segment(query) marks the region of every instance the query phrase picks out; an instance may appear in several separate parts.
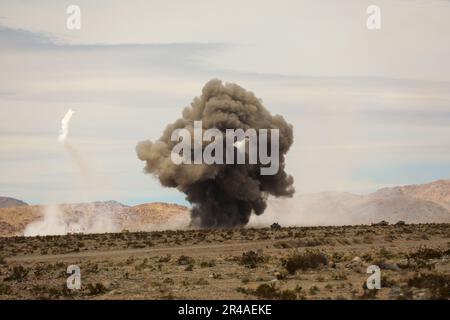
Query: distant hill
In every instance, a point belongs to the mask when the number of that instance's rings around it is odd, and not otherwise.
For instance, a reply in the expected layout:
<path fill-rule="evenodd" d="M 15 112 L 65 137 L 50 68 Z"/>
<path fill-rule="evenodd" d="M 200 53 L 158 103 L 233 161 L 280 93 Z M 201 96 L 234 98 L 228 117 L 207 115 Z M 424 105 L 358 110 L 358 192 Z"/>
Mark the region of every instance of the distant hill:
<path fill-rule="evenodd" d="M 266 213 L 259 217 L 252 217 L 252 225 L 266 225 L 276 220 L 285 225 L 330 225 L 363 224 L 375 223 L 384 220 L 394 223 L 400 220 L 410 223 L 420 223 L 443 222 L 450 223 L 450 180 L 439 180 L 426 184 L 401 186 L 381 189 L 368 195 L 359 195 L 343 192 L 326 192 L 296 196 L 291 199 L 272 199 L 269 204 L 269 208 Z"/>
<path fill-rule="evenodd" d="M 155 202 L 153 203 L 147 203 L 128 208 L 130 209 L 126 212 L 126 216 L 122 221 L 122 228 L 131 231 L 160 230 L 169 229 L 174 229 L 187 226 L 190 220 L 190 213 L 189 208 L 180 205 L 167 203 Z"/>
<path fill-rule="evenodd" d="M 175 204 L 163 203 L 151 203 L 143 204 L 133 207 L 127 206 L 115 201 L 69 204 L 62 204 L 58 206 L 19 206 L 0 209 L 0 236 L 22 235 L 53 234 L 82 233 L 120 232 L 124 230 L 135 231 L 169 229 L 175 227 L 180 223 L 187 225 L 189 218 L 189 208 Z"/>
<path fill-rule="evenodd" d="M 0 208 L 5 208 L 19 206 L 24 206 L 28 205 L 28 204 L 20 200 L 14 198 L 6 197 L 0 197 Z"/>
<path fill-rule="evenodd" d="M 417 185 L 409 185 L 390 188 L 385 188 L 381 189 L 376 192 L 380 196 L 384 194 L 395 195 L 401 195 L 408 196 L 419 199 L 433 202 L 440 205 L 450 211 L 450 179 L 446 180 L 440 180 L 425 184 Z"/>
<path fill-rule="evenodd" d="M 365 195 L 358 195 L 345 192 L 327 192 L 299 195 L 291 199 L 270 199 L 267 211 L 261 216 L 252 216 L 249 226 L 266 226 L 278 221 L 282 225 L 335 225 L 370 224 L 385 220 L 392 223 L 402 220 L 408 223 L 450 223 L 450 180 L 440 180 L 425 184 L 401 186 L 381 189 L 373 193 Z M 181 205 L 157 202 L 131 206 L 127 206 L 115 201 L 69 204 L 62 204 L 58 206 L 29 206 L 18 200 L 12 199 L 19 202 L 8 201 L 9 204 L 23 204 L 0 209 L 0 236 L 48 234 L 62 234 L 79 232 L 88 233 L 119 232 L 124 230 L 135 231 L 147 231 L 183 228 L 189 224 L 190 217 L 188 208 Z"/>

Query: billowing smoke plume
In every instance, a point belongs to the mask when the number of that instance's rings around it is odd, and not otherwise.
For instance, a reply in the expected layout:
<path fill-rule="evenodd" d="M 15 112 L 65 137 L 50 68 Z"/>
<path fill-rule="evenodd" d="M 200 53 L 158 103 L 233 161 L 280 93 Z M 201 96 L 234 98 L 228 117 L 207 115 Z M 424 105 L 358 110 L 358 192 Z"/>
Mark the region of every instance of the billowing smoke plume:
<path fill-rule="evenodd" d="M 144 141 L 139 143 L 136 148 L 139 159 L 146 161 L 145 171 L 156 175 L 163 186 L 176 188 L 187 195 L 186 199 L 193 205 L 191 213 L 192 223 L 202 227 L 233 227 L 247 224 L 252 213 L 259 215 L 263 213 L 266 208 L 267 196 L 272 195 L 277 197 L 284 196 L 290 196 L 294 193 L 293 178 L 285 172 L 285 155 L 293 142 L 293 128 L 279 115 L 273 115 L 262 105 L 262 101 L 252 93 L 235 84 L 229 83 L 223 84 L 219 79 L 209 81 L 204 87 L 201 96 L 194 99 L 190 106 L 183 110 L 182 117 L 166 127 L 160 139 L 154 142 L 150 141 Z M 170 140 L 174 129 L 186 129 L 194 136 L 194 121 L 202 121 L 203 130 L 215 128 L 221 131 L 225 135 L 226 129 L 255 129 L 260 136 L 259 129 L 279 129 L 279 169 L 275 175 L 261 175 L 261 168 L 266 166 L 258 162 L 254 164 L 204 164 L 175 164 L 171 158 L 173 147 L 179 142 Z M 235 143 L 236 149 L 241 149 L 242 141 Z M 206 147 L 209 142 L 203 142 L 202 149 Z"/>

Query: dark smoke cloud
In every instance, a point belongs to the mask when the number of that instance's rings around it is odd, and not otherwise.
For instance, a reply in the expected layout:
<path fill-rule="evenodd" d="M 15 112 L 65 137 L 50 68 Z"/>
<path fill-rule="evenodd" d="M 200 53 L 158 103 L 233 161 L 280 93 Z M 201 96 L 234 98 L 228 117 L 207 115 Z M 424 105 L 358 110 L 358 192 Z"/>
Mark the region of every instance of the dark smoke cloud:
<path fill-rule="evenodd" d="M 262 214 L 266 208 L 267 195 L 291 197 L 294 193 L 293 178 L 285 172 L 285 155 L 293 142 L 293 128 L 279 115 L 273 115 L 262 105 L 262 101 L 252 93 L 233 83 L 224 84 L 219 80 L 215 79 L 210 81 L 204 86 L 201 96 L 194 99 L 190 106 L 183 110 L 182 117 L 166 127 L 160 139 L 154 142 L 150 141 L 144 141 L 139 143 L 136 148 L 139 159 L 146 161 L 145 172 L 153 174 L 158 177 L 163 186 L 176 188 L 187 195 L 186 199 L 193 205 L 191 215 L 193 224 L 203 227 L 231 227 L 247 225 L 252 212 L 258 215 Z M 225 133 L 226 129 L 279 129 L 280 140 L 279 165 L 278 173 L 274 175 L 260 175 L 261 164 L 185 164 L 177 165 L 172 162 L 171 157 L 172 147 L 178 143 L 171 141 L 171 135 L 174 129 L 186 128 L 193 134 L 194 120 L 203 122 L 203 129 L 216 128 Z M 209 142 L 204 142 L 204 147 Z"/>

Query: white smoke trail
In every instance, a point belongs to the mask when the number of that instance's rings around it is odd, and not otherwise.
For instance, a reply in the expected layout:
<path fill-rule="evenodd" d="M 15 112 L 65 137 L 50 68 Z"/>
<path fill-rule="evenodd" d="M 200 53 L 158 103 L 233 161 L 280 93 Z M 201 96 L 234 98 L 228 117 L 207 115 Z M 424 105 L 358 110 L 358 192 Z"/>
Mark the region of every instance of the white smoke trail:
<path fill-rule="evenodd" d="M 85 180 L 85 181 L 90 182 L 92 179 L 92 174 L 89 166 L 84 158 L 74 145 L 68 142 L 68 137 L 70 125 L 72 118 L 75 113 L 72 109 L 69 109 L 63 118 L 61 122 L 61 128 L 59 132 L 58 141 L 63 143 L 64 147 L 71 158 L 73 159 Z"/>
<path fill-rule="evenodd" d="M 71 109 L 70 108 L 64 117 L 61 122 L 61 126 L 60 133 L 58 137 L 58 141 L 61 142 L 65 142 L 67 139 L 69 132 L 70 120 L 71 122 L 72 117 L 75 112 Z"/>
<path fill-rule="evenodd" d="M 120 228 L 109 213 L 107 209 L 99 209 L 91 212 L 87 209 L 80 211 L 68 208 L 63 205 L 54 204 L 43 207 L 43 214 L 42 218 L 27 225 L 24 232 L 24 236 L 49 235 L 64 235 L 70 233 L 90 233 L 119 232 Z M 58 141 L 63 144 L 64 148 L 78 168 L 87 188 L 91 187 L 93 182 L 92 173 L 88 164 L 77 149 L 71 144 L 67 140 L 69 132 L 69 128 L 74 111 L 70 108 L 61 121 L 61 128 L 58 137 Z"/>

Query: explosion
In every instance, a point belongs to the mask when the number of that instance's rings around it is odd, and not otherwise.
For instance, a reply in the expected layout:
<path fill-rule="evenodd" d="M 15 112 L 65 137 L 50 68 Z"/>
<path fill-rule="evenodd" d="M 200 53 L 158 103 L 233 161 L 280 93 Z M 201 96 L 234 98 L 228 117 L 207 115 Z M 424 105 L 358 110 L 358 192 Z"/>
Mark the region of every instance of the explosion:
<path fill-rule="evenodd" d="M 155 175 L 163 186 L 176 188 L 186 194 L 186 198 L 192 205 L 191 217 L 193 225 L 203 227 L 234 227 L 247 225 L 252 213 L 260 216 L 267 207 L 267 199 L 269 195 L 277 197 L 291 197 L 295 191 L 293 185 L 293 177 L 285 173 L 285 156 L 293 142 L 293 127 L 280 115 L 272 115 L 255 95 L 236 84 L 230 83 L 223 84 L 221 80 L 215 79 L 208 82 L 203 88 L 201 96 L 194 99 L 190 106 L 183 109 L 182 118 L 167 126 L 159 140 L 153 142 L 148 140 L 139 143 L 136 148 L 139 159 L 146 162 L 144 171 Z M 233 158 L 238 160 L 231 163 L 228 159 L 218 163 L 210 163 L 191 161 L 181 163 L 174 161 L 173 150 L 179 143 L 173 139 L 174 132 L 181 130 L 191 133 L 190 137 L 195 136 L 199 122 L 203 130 L 213 129 L 225 137 L 230 129 L 249 132 L 251 128 L 256 134 L 261 148 L 261 132 L 266 133 L 271 130 L 278 132 L 277 151 L 270 142 L 267 146 L 272 158 L 276 155 L 277 171 L 273 174 L 267 175 L 261 174 L 263 168 L 267 168 L 268 162 L 254 161 L 243 162 L 238 159 L 244 151 L 244 157 L 252 158 L 245 151 L 249 136 L 235 140 Z M 194 158 L 209 146 L 204 136 L 199 145 L 198 141 L 189 142 Z M 228 156 L 229 152 L 224 145 L 219 153 Z"/>

